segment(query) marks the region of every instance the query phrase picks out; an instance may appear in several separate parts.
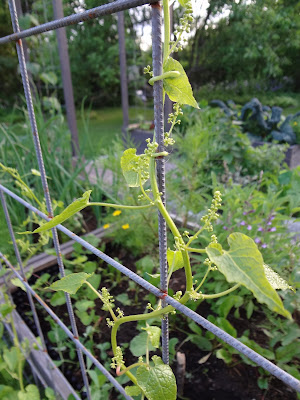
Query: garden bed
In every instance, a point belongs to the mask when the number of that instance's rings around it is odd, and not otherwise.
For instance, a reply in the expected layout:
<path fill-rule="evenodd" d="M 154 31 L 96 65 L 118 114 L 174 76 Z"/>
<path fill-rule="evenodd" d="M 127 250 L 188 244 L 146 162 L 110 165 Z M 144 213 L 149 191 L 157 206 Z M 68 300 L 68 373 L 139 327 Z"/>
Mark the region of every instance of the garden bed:
<path fill-rule="evenodd" d="M 270 379 L 268 390 L 261 390 L 257 385 L 257 380 L 259 376 L 258 368 L 244 364 L 238 355 L 234 355 L 234 362 L 229 366 L 221 360 L 216 358 L 213 352 L 201 350 L 194 342 L 196 341 L 185 317 L 178 314 L 170 317 L 171 357 L 175 359 L 177 351 L 184 353 L 186 360 L 186 369 L 184 373 L 184 383 L 183 398 L 193 400 L 220 400 L 250 400 L 254 399 L 291 400 L 296 400 L 296 393 L 276 378 Z M 143 289 L 130 286 L 128 278 L 120 277 L 114 279 L 104 269 L 100 286 L 106 286 L 111 293 L 116 299 L 116 307 L 121 307 L 126 315 L 136 314 L 144 312 L 148 299 L 147 292 Z M 99 318 L 97 322 L 98 329 L 93 336 L 94 348 L 90 349 L 91 344 L 86 339 L 85 344 L 99 360 L 109 368 L 112 353 L 110 345 L 110 330 L 106 323 L 107 312 L 102 310 L 102 305 L 97 298 L 95 310 L 96 314 Z M 258 326 L 266 318 L 262 312 L 255 312 L 249 322 L 242 311 L 238 319 L 229 313 L 228 319 L 237 330 L 238 335 L 242 335 L 245 329 L 250 329 L 250 337 L 263 347 L 267 347 L 267 338 L 263 332 Z M 125 357 L 126 363 L 136 362 L 136 358 L 131 353 L 126 343 L 130 344 L 131 340 L 139 333 L 135 323 L 129 323 L 121 327 L 118 337 L 120 345 L 125 348 Z M 18 311 L 22 316 L 35 335 L 37 335 L 31 317 L 27 314 L 30 310 L 26 294 L 19 288 L 13 295 Z M 49 340 L 48 333 L 52 328 L 46 319 L 46 312 L 38 306 L 38 311 L 50 356 L 55 360 L 59 360 L 59 353 L 54 349 L 55 345 Z M 78 365 L 66 364 L 60 367 L 68 380 L 78 391 L 83 386 Z M 135 259 L 128 253 L 113 247 L 108 249 L 112 256 L 117 256 L 129 268 L 136 272 Z M 184 289 L 184 276 L 181 270 L 175 272 L 170 287 L 175 291 Z M 65 304 L 53 308 L 55 312 L 66 325 L 70 325 Z M 210 306 L 206 301 L 199 304 L 196 310 L 199 314 L 205 317 L 212 313 Z M 39 273 L 48 273 L 52 276 L 58 276 L 58 265 L 52 265 Z M 80 338 L 84 337 L 87 327 L 76 317 Z M 68 346 L 63 352 L 64 359 L 70 358 Z M 36 273 L 29 282 L 32 286 L 37 278 Z M 109 398 L 116 399 L 116 392 L 112 391 Z M 176 360 L 171 365 L 176 373 Z M 123 278 L 115 285 L 111 284 L 119 278 Z M 93 256 L 89 256 L 90 262 L 97 259 Z M 175 347 L 174 338 L 178 339 Z M 215 345 L 221 349 L 220 344 Z M 83 392 L 82 398 L 86 397 Z"/>

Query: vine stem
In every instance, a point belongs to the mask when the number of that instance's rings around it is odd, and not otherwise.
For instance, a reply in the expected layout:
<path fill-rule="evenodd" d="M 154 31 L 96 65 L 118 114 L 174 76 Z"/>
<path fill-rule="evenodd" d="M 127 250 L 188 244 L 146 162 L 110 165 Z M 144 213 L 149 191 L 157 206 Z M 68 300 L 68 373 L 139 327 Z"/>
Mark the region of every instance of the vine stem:
<path fill-rule="evenodd" d="M 95 202 L 91 202 L 86 205 L 88 206 L 103 206 L 110 207 L 118 209 L 118 208 L 125 209 L 144 209 L 152 207 L 154 205 L 153 203 L 145 205 L 137 206 L 123 205 L 108 203 Z M 151 198 L 150 200 L 152 201 Z"/>
<path fill-rule="evenodd" d="M 206 299 L 213 299 L 221 297 L 226 295 L 232 292 L 237 289 L 237 288 L 241 286 L 240 282 L 229 289 L 219 293 L 210 295 L 202 295 L 203 297 L 201 298 Z"/>
<path fill-rule="evenodd" d="M 114 321 L 117 321 L 118 319 L 115 314 L 111 307 L 107 304 L 104 303 L 103 298 L 99 292 L 87 281 L 83 282 L 86 283 L 91 290 L 96 294 L 103 303 L 104 304 L 105 304 L 112 317 Z"/>
<path fill-rule="evenodd" d="M 164 39 L 163 58 L 163 63 L 165 62 L 168 57 L 169 53 L 170 41 L 170 15 L 169 4 L 169 0 L 163 0 L 164 23 Z"/>
<path fill-rule="evenodd" d="M 20 389 L 23 393 L 25 391 L 24 388 L 23 375 L 22 366 L 23 358 L 21 354 L 20 345 L 20 344 L 17 333 L 13 316 L 11 313 L 11 321 L 10 321 L 12 328 L 14 336 L 14 343 L 17 349 L 18 363 L 18 373 L 20 388 Z"/>

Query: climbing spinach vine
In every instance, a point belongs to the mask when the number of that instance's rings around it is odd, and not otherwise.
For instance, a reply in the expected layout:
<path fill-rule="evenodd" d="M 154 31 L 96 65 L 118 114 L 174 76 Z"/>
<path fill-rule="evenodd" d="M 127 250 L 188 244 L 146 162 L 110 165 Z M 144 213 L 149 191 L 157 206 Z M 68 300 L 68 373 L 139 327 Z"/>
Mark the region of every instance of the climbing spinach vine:
<path fill-rule="evenodd" d="M 121 166 L 127 185 L 140 190 L 139 200 L 141 205 L 125 205 L 93 202 L 89 200 L 91 191 L 85 192 L 82 197 L 76 200 L 61 213 L 34 231 L 36 233 L 42 233 L 61 223 L 79 211 L 88 206 L 112 207 L 118 209 L 141 210 L 149 208 L 158 208 L 174 238 L 174 249 L 169 249 L 167 255 L 169 270 L 168 281 L 176 270 L 183 268 L 185 272 L 186 284 L 185 293 L 177 292 L 173 297 L 184 305 L 190 300 L 218 298 L 232 292 L 242 285 L 248 288 L 260 303 L 265 303 L 273 311 L 291 319 L 290 313 L 284 309 L 282 302 L 275 289 L 286 289 L 290 287 L 270 267 L 264 264 L 262 256 L 253 240 L 242 233 L 232 233 L 228 238 L 229 250 L 224 250 L 213 233 L 211 236 L 211 243 L 205 248 L 193 247 L 193 243 L 204 230 L 213 232 L 213 224 L 219 217 L 218 210 L 221 205 L 221 192 L 215 192 L 211 205 L 206 214 L 201 218 L 202 226 L 193 236 L 187 231 L 181 234 L 163 202 L 158 186 L 156 174 L 156 158 L 167 156 L 167 151 L 157 152 L 158 146 L 154 136 L 153 140 L 147 139 L 147 147 L 143 154 L 137 156 L 135 148 L 126 149 L 121 159 Z M 156 326 L 148 326 L 147 321 L 162 318 L 167 314 L 176 311 L 172 306 L 161 307 L 161 299 L 154 309 L 149 302 L 147 307 L 148 311 L 144 314 L 124 316 L 123 311 L 118 307 L 114 312 L 114 299 L 104 286 L 99 292 L 89 282 L 91 274 L 81 272 L 71 274 L 53 283 L 50 287 L 56 291 L 64 291 L 74 295 L 82 285 L 87 285 L 101 300 L 104 308 L 110 315 L 106 322 L 111 329 L 111 344 L 114 356 L 111 365 L 118 375 L 126 374 L 134 385 L 125 387 L 128 395 L 145 397 L 150 400 L 176 400 L 176 381 L 171 368 L 163 363 L 161 357 L 155 356 L 149 361 L 149 348 L 150 344 L 155 348 L 159 347 L 161 329 Z M 143 71 L 150 75 L 149 83 L 153 85 L 158 80 L 163 80 L 163 98 L 167 94 L 174 103 L 173 112 L 169 116 L 170 130 L 165 132 L 164 143 L 165 147 L 173 145 L 172 131 L 175 125 L 180 123 L 181 105 L 188 105 L 198 108 L 192 89 L 184 69 L 178 61 L 171 57 L 171 54 L 181 49 L 185 31 L 189 32 L 192 15 L 191 0 L 178 0 L 185 10 L 175 34 L 176 40 L 170 41 L 169 0 L 163 0 L 165 37 L 163 53 L 163 74 L 155 77 L 149 65 Z M 126 367 L 121 347 L 117 343 L 117 333 L 120 326 L 130 321 L 146 321 L 147 342 L 146 358 L 141 357 L 132 365 Z M 209 274 L 217 268 L 233 286 L 224 292 L 211 294 L 202 293 L 201 289 Z M 202 266 L 207 271 L 200 283 L 194 282 L 190 262 L 190 253 L 199 253 L 208 255 Z M 147 181 L 150 181 L 150 189 L 143 188 Z"/>

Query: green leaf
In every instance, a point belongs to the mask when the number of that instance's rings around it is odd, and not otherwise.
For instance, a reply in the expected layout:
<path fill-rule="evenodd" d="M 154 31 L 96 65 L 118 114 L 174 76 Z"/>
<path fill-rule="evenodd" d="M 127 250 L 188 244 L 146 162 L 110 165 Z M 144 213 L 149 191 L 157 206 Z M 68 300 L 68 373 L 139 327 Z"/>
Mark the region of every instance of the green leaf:
<path fill-rule="evenodd" d="M 279 347 L 275 352 L 276 356 L 276 361 L 277 361 L 284 364 L 289 363 L 294 357 L 300 358 L 300 348 L 299 341 L 294 341 L 288 345 Z"/>
<path fill-rule="evenodd" d="M 43 72 L 40 74 L 40 78 L 44 83 L 48 84 L 48 83 L 54 86 L 57 82 L 57 76 L 54 72 L 50 72 L 46 73 L 47 72 Z"/>
<path fill-rule="evenodd" d="M 151 343 L 153 347 L 157 348 L 160 346 L 160 342 L 161 328 L 154 326 L 149 326 L 145 328 L 143 328 L 147 333 L 149 337 Z"/>
<path fill-rule="evenodd" d="M 18 367 L 19 361 L 19 350 L 15 347 L 10 348 L 12 349 L 5 349 L 5 351 L 3 353 L 3 358 L 7 365 L 8 369 L 12 372 L 16 371 Z"/>
<path fill-rule="evenodd" d="M 153 356 L 152 359 L 154 362 L 155 366 L 149 369 L 145 366 L 142 366 L 137 369 L 137 374 L 136 376 L 138 385 L 142 390 L 146 396 L 148 400 L 176 400 L 177 391 L 176 380 L 171 368 L 163 363 L 160 357 L 156 356 Z"/>
<path fill-rule="evenodd" d="M 229 251 L 223 250 L 221 245 L 217 243 L 210 244 L 206 249 L 208 255 L 211 261 L 216 264 L 220 272 L 224 274 L 228 282 L 243 284 L 247 289 L 251 290 L 254 295 L 259 302 L 267 304 L 271 310 L 291 319 L 290 313 L 284 309 L 281 299 L 268 281 L 265 275 L 264 265 L 262 256 L 253 240 L 244 234 L 238 233 L 232 233 L 228 238 L 228 243 L 230 247 Z"/>
<path fill-rule="evenodd" d="M 143 185 L 147 181 L 148 177 L 147 173 L 149 169 L 149 157 L 144 157 L 142 158 L 136 155 L 136 148 L 131 148 L 126 150 L 125 150 L 121 158 L 121 166 L 124 177 L 129 187 L 140 187 L 139 176 L 141 176 L 141 181 Z"/>
<path fill-rule="evenodd" d="M 62 305 L 66 303 L 66 301 L 65 294 L 62 292 L 56 292 L 51 298 L 50 303 L 53 307 Z"/>
<path fill-rule="evenodd" d="M 183 259 L 181 251 L 175 251 L 168 249 L 167 252 L 167 259 L 169 267 L 168 273 L 172 269 L 173 273 L 174 272 L 182 268 L 184 265 Z"/>
<path fill-rule="evenodd" d="M 145 355 L 146 353 L 146 348 L 147 344 L 148 336 L 147 332 L 142 332 L 136 336 L 131 340 L 129 348 L 131 352 L 135 357 L 139 357 Z M 152 346 L 151 341 L 148 341 L 148 347 L 149 351 L 153 351 L 156 349 Z"/>
<path fill-rule="evenodd" d="M 25 392 L 19 391 L 18 394 L 18 400 L 40 400 L 40 395 L 37 386 L 31 384 L 27 386 L 26 385 Z"/>
<path fill-rule="evenodd" d="M 289 289 L 294 290 L 292 286 L 288 285 L 288 283 L 282 278 L 281 278 L 279 274 L 278 274 L 271 268 L 266 264 L 264 264 L 264 268 L 266 277 L 273 289 L 278 289 L 285 290 Z"/>
<path fill-rule="evenodd" d="M 51 284 L 50 287 L 53 290 L 57 291 L 62 290 L 70 294 L 75 294 L 78 290 L 92 274 L 87 274 L 83 272 L 79 272 L 81 273 L 74 273 L 67 276 Z"/>
<path fill-rule="evenodd" d="M 232 355 L 227 349 L 223 348 L 216 351 L 216 356 L 218 359 L 222 359 L 226 364 L 230 364 L 232 361 Z"/>
<path fill-rule="evenodd" d="M 237 336 L 237 332 L 235 328 L 232 325 L 226 318 L 218 317 L 217 320 L 217 325 L 222 329 L 233 337 L 236 338 Z"/>
<path fill-rule="evenodd" d="M 243 299 L 241 296 L 231 295 L 232 296 L 227 296 L 223 298 L 220 298 L 223 300 L 219 306 L 219 310 L 220 316 L 226 318 L 232 307 L 238 308 L 239 307 L 243 304 Z"/>
<path fill-rule="evenodd" d="M 184 7 L 188 4 L 190 0 L 179 0 L 180 5 L 183 7 Z"/>
<path fill-rule="evenodd" d="M 163 73 L 167 72 L 176 71 L 180 73 L 180 75 L 176 77 L 172 78 L 163 78 L 163 86 L 170 99 L 171 100 L 180 104 L 185 104 L 193 106 L 195 108 L 199 108 L 197 103 L 193 95 L 192 88 L 190 84 L 187 76 L 182 66 L 178 61 L 173 59 L 174 58 L 169 57 L 164 64 L 163 69 Z"/>
<path fill-rule="evenodd" d="M 93 309 L 89 315 L 86 311 L 79 312 L 81 311 L 75 310 L 75 312 L 78 317 L 82 323 L 86 326 L 90 325 L 92 322 L 95 316 L 95 312 Z"/>
<path fill-rule="evenodd" d="M 118 301 L 124 306 L 132 305 L 131 304 L 131 300 L 129 298 L 127 293 L 122 293 L 118 295 L 114 298 Z"/>
<path fill-rule="evenodd" d="M 54 400 L 56 399 L 56 395 L 53 389 L 49 387 L 48 386 L 45 390 L 45 395 L 48 400 Z"/>
<path fill-rule="evenodd" d="M 33 231 L 33 233 L 39 233 L 50 229 L 60 224 L 81 210 L 87 206 L 88 206 L 89 202 L 89 198 L 92 191 L 90 190 L 84 193 L 81 198 L 77 199 L 72 203 L 61 213 L 53 218 L 48 222 Z"/>
<path fill-rule="evenodd" d="M 7 315 L 11 313 L 14 308 L 15 307 L 11 304 L 5 303 L 1 304 L 0 305 L 0 313 L 3 318 L 7 316 Z"/>
<path fill-rule="evenodd" d="M 125 391 L 127 395 L 132 396 L 138 396 L 141 392 L 141 391 L 140 387 L 136 386 L 127 386 L 126 388 L 125 386 Z"/>
<path fill-rule="evenodd" d="M 204 351 L 211 351 L 213 347 L 212 346 L 211 342 L 206 337 L 197 335 L 196 334 L 192 334 L 188 336 L 189 340 L 194 344 L 200 349 Z"/>
<path fill-rule="evenodd" d="M 75 303 L 75 307 L 77 308 L 79 312 L 83 312 L 88 310 L 89 308 L 93 308 L 94 306 L 94 302 L 90 300 L 80 300 Z"/>

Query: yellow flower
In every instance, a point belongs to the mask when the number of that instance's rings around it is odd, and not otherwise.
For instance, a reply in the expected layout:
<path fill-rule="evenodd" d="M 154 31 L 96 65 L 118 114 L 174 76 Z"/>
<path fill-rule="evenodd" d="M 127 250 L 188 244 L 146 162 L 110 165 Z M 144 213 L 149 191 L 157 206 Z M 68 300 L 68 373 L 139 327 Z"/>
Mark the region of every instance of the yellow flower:
<path fill-rule="evenodd" d="M 110 224 L 105 224 L 103 227 L 103 229 L 108 229 L 110 226 Z"/>
<path fill-rule="evenodd" d="M 117 216 L 121 214 L 121 210 L 117 210 L 115 211 L 114 211 L 112 215 L 115 216 Z"/>
<path fill-rule="evenodd" d="M 299 124 L 295 121 L 293 125 L 295 126 Z"/>
<path fill-rule="evenodd" d="M 123 225 L 122 224 L 122 229 L 127 230 L 125 229 L 129 229 L 129 224 L 128 223 Z"/>

